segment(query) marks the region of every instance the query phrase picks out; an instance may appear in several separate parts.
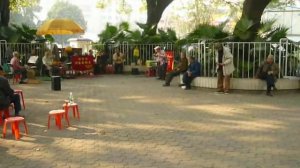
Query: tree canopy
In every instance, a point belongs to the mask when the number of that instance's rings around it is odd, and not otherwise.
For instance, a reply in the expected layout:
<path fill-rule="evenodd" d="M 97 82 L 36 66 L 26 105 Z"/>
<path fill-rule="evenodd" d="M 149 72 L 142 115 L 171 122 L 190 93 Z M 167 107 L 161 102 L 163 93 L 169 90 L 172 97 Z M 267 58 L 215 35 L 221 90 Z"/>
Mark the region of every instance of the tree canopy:
<path fill-rule="evenodd" d="M 59 1 L 53 5 L 48 13 L 48 15 L 47 19 L 62 18 L 66 18 L 74 20 L 77 23 L 83 28 L 86 29 L 87 25 L 87 23 L 80 8 L 78 6 L 68 3 L 70 2 L 64 1 Z M 62 36 L 54 36 L 57 41 L 63 41 L 64 43 L 68 40 L 67 39 L 74 37 L 79 37 L 79 35 L 66 35 Z"/>

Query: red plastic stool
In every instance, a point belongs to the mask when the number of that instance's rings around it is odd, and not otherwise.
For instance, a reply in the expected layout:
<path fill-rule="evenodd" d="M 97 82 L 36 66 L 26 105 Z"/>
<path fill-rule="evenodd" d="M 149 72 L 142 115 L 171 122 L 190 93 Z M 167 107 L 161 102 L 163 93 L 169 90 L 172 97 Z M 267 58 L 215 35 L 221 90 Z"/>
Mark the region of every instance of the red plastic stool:
<path fill-rule="evenodd" d="M 28 132 L 28 131 L 26 123 L 24 118 L 22 117 L 8 117 L 10 118 L 6 118 L 4 122 L 3 131 L 3 138 L 5 138 L 7 129 L 7 124 L 9 123 L 11 124 L 12 134 L 14 134 L 16 140 L 20 139 L 19 123 L 22 122 L 23 122 L 25 130 L 25 133 L 27 136 Z"/>
<path fill-rule="evenodd" d="M 156 75 L 156 70 L 153 68 L 149 68 L 145 71 L 145 75 L 148 77 L 155 77 Z"/>
<path fill-rule="evenodd" d="M 70 108 L 72 108 L 73 112 L 73 117 L 76 118 L 76 116 L 79 121 L 80 119 L 79 107 L 77 103 L 71 103 L 65 102 L 67 103 L 63 104 L 63 109 L 65 110 L 66 116 L 67 117 L 68 117 L 68 113 Z"/>
<path fill-rule="evenodd" d="M 19 89 L 18 90 L 14 90 L 15 93 L 20 95 L 21 100 L 22 99 L 23 108 L 25 111 L 25 103 L 23 93 L 23 91 Z"/>
<path fill-rule="evenodd" d="M 6 118 L 10 117 L 9 112 L 9 108 L 1 110 L 0 111 L 0 125 L 4 124 L 3 123 L 3 114 L 5 119 Z"/>
<path fill-rule="evenodd" d="M 53 110 L 49 112 L 48 119 L 48 130 L 50 127 L 50 122 L 51 116 L 54 116 L 55 118 L 56 127 L 57 125 L 60 130 L 62 127 L 61 119 L 62 119 L 65 113 L 65 110 Z M 69 121 L 67 117 L 65 119 L 69 125 Z"/>
<path fill-rule="evenodd" d="M 16 81 L 17 84 L 20 80 L 21 82 L 21 74 L 14 74 L 13 77 L 13 85 Z"/>
<path fill-rule="evenodd" d="M 109 74 L 113 74 L 114 72 L 114 70 L 113 65 L 109 64 L 106 66 L 106 73 Z"/>

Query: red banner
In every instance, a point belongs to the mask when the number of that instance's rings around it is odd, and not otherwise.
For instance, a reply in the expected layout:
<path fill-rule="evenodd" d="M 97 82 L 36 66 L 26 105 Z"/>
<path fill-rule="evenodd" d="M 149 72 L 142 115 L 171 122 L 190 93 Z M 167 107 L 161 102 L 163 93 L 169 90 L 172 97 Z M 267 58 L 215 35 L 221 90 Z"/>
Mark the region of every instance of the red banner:
<path fill-rule="evenodd" d="M 72 59 L 72 66 L 73 70 L 78 71 L 83 71 L 92 70 L 94 66 L 94 58 L 91 56 L 73 56 Z"/>
<path fill-rule="evenodd" d="M 168 60 L 167 65 L 167 72 L 168 72 L 172 71 L 174 67 L 173 68 L 174 64 L 174 55 L 173 51 L 166 51 L 165 54 L 166 52 L 167 62 Z"/>

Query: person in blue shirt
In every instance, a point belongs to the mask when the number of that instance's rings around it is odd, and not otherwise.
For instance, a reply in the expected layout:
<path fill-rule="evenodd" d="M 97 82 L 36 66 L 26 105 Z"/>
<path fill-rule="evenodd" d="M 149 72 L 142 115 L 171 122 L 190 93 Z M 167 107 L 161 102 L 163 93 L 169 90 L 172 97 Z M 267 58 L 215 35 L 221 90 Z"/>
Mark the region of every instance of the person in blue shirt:
<path fill-rule="evenodd" d="M 191 83 L 194 78 L 200 76 L 200 70 L 201 66 L 199 62 L 195 59 L 195 57 L 190 56 L 188 57 L 189 65 L 187 70 L 184 74 L 182 80 L 183 83 L 182 86 L 183 89 L 187 90 L 191 89 Z"/>

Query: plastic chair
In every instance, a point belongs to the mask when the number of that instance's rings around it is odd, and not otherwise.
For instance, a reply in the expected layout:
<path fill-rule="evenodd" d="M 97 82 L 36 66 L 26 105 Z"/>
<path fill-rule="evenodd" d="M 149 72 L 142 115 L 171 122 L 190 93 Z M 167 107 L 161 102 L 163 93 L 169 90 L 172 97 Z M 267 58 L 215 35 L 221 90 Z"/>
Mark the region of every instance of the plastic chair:
<path fill-rule="evenodd" d="M 1 110 L 0 111 L 0 125 L 4 124 L 3 123 L 3 119 L 5 118 L 6 118 L 10 117 L 9 110 L 9 108 Z M 3 117 L 4 115 L 4 118 Z"/>
<path fill-rule="evenodd" d="M 15 92 L 15 93 L 20 95 L 21 100 L 22 99 L 23 108 L 25 111 L 25 103 L 23 93 L 23 91 L 19 89 L 13 91 Z"/>
<path fill-rule="evenodd" d="M 114 72 L 114 68 L 112 64 L 108 64 L 106 67 L 106 73 L 109 74 L 113 74 Z"/>
<path fill-rule="evenodd" d="M 24 118 L 19 116 L 17 117 L 10 117 L 5 119 L 3 129 L 3 138 L 5 138 L 7 129 L 7 124 L 11 124 L 12 134 L 14 134 L 16 140 L 20 139 L 20 136 L 19 123 L 22 122 L 24 126 L 25 130 L 25 133 L 27 136 L 28 132 L 28 131 L 26 123 Z"/>
<path fill-rule="evenodd" d="M 11 70 L 10 65 L 6 63 L 4 63 L 2 67 L 3 69 L 4 75 L 8 80 L 9 78 L 9 80 L 13 78 L 14 75 L 12 71 Z"/>
<path fill-rule="evenodd" d="M 67 117 L 68 117 L 69 109 L 72 108 L 73 113 L 73 117 L 76 118 L 76 116 L 78 120 L 80 120 L 80 116 L 78 104 L 76 103 L 68 103 L 68 101 L 65 101 L 65 104 L 63 104 L 63 109 L 65 110 L 66 116 Z"/>
<path fill-rule="evenodd" d="M 53 110 L 49 112 L 48 119 L 48 130 L 50 127 L 50 121 L 52 115 L 55 119 L 56 126 L 60 129 L 62 129 L 62 125 L 61 120 L 65 114 L 65 110 Z M 69 121 L 67 117 L 65 117 L 66 122 L 67 120 L 67 122 L 69 126 Z"/>
<path fill-rule="evenodd" d="M 16 83 L 20 82 L 21 80 L 21 74 L 15 74 L 14 72 L 13 79 L 13 84 Z"/>

